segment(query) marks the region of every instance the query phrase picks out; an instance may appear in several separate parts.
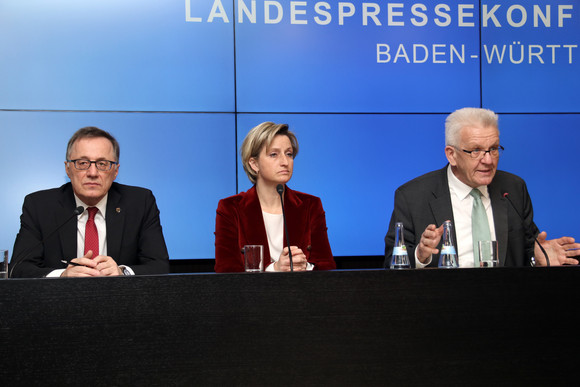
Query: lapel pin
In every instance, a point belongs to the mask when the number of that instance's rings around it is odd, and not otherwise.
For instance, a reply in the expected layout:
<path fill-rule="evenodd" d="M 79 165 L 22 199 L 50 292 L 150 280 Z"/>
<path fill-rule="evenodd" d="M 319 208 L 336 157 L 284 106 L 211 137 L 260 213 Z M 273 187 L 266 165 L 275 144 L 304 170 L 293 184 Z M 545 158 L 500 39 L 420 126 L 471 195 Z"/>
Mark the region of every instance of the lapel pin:
<path fill-rule="evenodd" d="M 116 211 L 118 213 L 122 212 L 121 211 L 121 208 L 118 208 L 117 206 Z"/>

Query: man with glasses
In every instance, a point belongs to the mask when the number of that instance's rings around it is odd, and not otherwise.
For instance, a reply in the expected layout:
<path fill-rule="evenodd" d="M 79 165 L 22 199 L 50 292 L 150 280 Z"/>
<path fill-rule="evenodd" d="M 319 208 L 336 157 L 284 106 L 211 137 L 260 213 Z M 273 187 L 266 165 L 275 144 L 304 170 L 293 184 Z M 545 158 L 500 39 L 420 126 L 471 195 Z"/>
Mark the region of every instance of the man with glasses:
<path fill-rule="evenodd" d="M 114 182 L 118 174 L 120 150 L 117 140 L 107 132 L 95 127 L 86 127 L 77 131 L 69 141 L 66 153 L 65 170 L 71 182 L 58 188 L 32 193 L 25 198 L 21 218 L 21 227 L 15 242 L 11 264 L 11 274 L 15 277 L 79 277 L 169 273 L 168 254 L 161 227 L 158 208 L 153 194 L 147 189 L 123 185 Z"/>
<path fill-rule="evenodd" d="M 402 222 L 405 229 L 404 237 L 411 264 L 415 267 L 437 266 L 438 260 L 433 256 L 440 252 L 444 221 L 451 220 L 453 224 L 459 267 L 474 267 L 478 258 L 474 245 L 474 234 L 484 232 L 488 240 L 497 240 L 500 266 L 546 265 L 546 259 L 538 244 L 546 250 L 551 265 L 578 264 L 578 260 L 571 258 L 578 254 L 571 249 L 580 248 L 580 244 L 574 243 L 574 239 L 569 237 L 547 240 L 545 232 L 540 233 L 533 221 L 532 203 L 524 181 L 517 176 L 497 169 L 499 157 L 504 149 L 500 144 L 497 115 L 490 110 L 475 108 L 462 108 L 450 114 L 445 121 L 445 153 L 449 164 L 442 169 L 428 173 L 404 184 L 396 190 L 394 208 L 385 240 L 385 268 L 390 264 L 394 243 L 396 222 Z M 471 215 L 475 213 L 480 215 L 476 223 Z"/>

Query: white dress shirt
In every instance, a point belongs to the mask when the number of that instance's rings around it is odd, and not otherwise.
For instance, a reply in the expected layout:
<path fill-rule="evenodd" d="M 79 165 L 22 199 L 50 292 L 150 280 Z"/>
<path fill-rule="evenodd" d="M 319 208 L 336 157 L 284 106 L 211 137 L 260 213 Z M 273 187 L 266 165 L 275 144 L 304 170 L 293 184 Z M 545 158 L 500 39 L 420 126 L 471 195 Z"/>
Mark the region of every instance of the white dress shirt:
<path fill-rule="evenodd" d="M 283 250 L 284 232 L 283 214 L 273 214 L 262 211 L 269 247 L 269 251 L 264 253 L 269 253 L 272 263 L 267 267 L 265 271 L 270 272 L 275 272 L 274 265 L 278 260 Z M 307 270 L 313 270 L 314 266 L 308 262 L 307 265 Z"/>
<path fill-rule="evenodd" d="M 107 255 L 106 210 L 108 198 L 108 194 L 106 194 L 104 198 L 94 206 L 98 209 L 94 221 L 97 229 L 99 240 L 99 255 L 105 256 Z M 77 257 L 84 257 L 85 230 L 89 215 L 87 209 L 89 206 L 75 195 L 75 202 L 77 207 L 82 206 L 86 210 L 83 213 L 77 216 Z M 60 277 L 65 270 L 66 269 L 56 269 L 49 273 L 46 277 Z M 134 273 L 130 267 L 124 266 L 120 266 L 121 268 L 126 267 L 132 276 Z M 73 259 L 73 257 L 62 257 L 68 260 Z"/>
<path fill-rule="evenodd" d="M 455 242 L 458 255 L 458 261 L 459 267 L 474 267 L 474 259 L 473 244 L 471 226 L 471 216 L 473 205 L 473 197 L 469 194 L 473 188 L 460 181 L 453 173 L 449 164 L 447 171 L 448 182 L 450 193 L 453 213 L 455 232 L 457 239 Z M 490 228 L 490 235 L 492 240 L 495 240 L 495 230 L 491 202 L 487 186 L 480 186 L 476 188 L 482 193 L 481 197 L 482 203 L 486 211 Z M 415 249 L 415 260 L 417 269 L 427 266 L 432 260 L 431 256 L 425 263 L 421 263 L 417 258 Z"/>

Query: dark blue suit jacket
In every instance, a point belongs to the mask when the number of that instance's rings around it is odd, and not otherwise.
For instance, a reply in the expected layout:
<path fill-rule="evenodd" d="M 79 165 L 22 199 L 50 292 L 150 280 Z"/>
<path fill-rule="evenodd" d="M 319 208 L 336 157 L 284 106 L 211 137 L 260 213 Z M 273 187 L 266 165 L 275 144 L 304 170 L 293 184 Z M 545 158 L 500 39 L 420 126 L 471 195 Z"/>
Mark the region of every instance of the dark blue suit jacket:
<path fill-rule="evenodd" d="M 420 240 L 422 233 L 429 224 L 435 224 L 438 228 L 445 220 L 451 220 L 455 225 L 448 182 L 447 167 L 428 173 L 406 183 L 396 190 L 394 207 L 388 231 L 385 238 L 385 267 L 389 267 L 394 244 L 395 222 L 402 222 L 405 229 L 405 242 L 412 267 L 415 263 L 415 249 Z M 539 231 L 533 220 L 533 212 L 532 203 L 525 182 L 518 176 L 498 170 L 488 188 L 490 196 L 495 227 L 495 232 L 498 243 L 500 266 L 525 266 L 530 264 L 530 259 L 534 253 L 534 241 Z M 503 195 L 506 191 L 522 218 L 518 214 Z M 433 257 L 432 261 L 429 266 L 438 266 L 439 255 Z M 438 247 L 441 251 L 441 242 Z"/>
<path fill-rule="evenodd" d="M 47 236 L 72 216 L 76 207 L 72 185 L 68 183 L 58 188 L 35 192 L 26 196 L 21 217 L 21 227 L 16 239 L 12 256 L 12 264 L 16 263 L 13 273 L 13 277 L 44 277 L 53 270 L 65 268 L 62 259 L 70 260 L 77 257 L 77 219 L 71 219 L 55 234 Z M 107 238 L 107 255 L 112 257 L 118 265 L 127 265 L 137 274 L 161 274 L 169 272 L 168 254 L 160 222 L 159 213 L 153 193 L 147 189 L 113 183 L 108 194 L 106 216 Z M 37 243 L 46 238 L 43 244 Z M 29 251 L 35 244 L 37 247 Z"/>

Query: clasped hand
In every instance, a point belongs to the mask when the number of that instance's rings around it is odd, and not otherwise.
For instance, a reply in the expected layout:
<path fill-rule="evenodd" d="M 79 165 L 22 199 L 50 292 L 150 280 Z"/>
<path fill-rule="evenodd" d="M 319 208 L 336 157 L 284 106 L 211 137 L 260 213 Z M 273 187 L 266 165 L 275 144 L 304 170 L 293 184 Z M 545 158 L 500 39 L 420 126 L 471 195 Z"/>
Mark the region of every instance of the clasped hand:
<path fill-rule="evenodd" d="M 292 254 L 293 270 L 296 271 L 306 271 L 307 267 L 307 258 L 301 249 L 296 246 L 291 246 L 290 250 Z M 290 271 L 290 260 L 288 251 L 288 247 L 285 247 L 282 252 L 278 260 L 274 265 L 275 271 Z"/>
<path fill-rule="evenodd" d="M 79 277 L 102 276 L 116 276 L 122 274 L 117 264 L 111 257 L 99 255 L 93 259 L 93 253 L 91 249 L 82 257 L 73 259 L 72 262 L 83 266 L 68 265 L 65 271 L 61 275 L 61 277 Z"/>

